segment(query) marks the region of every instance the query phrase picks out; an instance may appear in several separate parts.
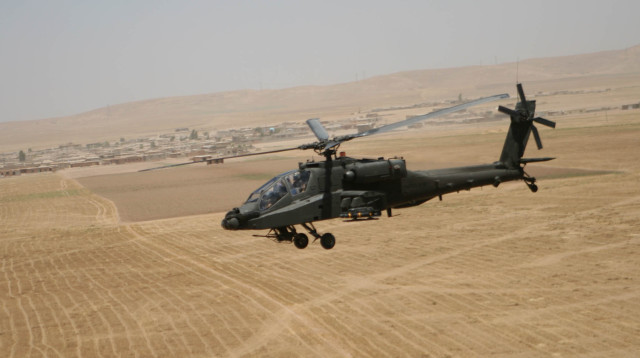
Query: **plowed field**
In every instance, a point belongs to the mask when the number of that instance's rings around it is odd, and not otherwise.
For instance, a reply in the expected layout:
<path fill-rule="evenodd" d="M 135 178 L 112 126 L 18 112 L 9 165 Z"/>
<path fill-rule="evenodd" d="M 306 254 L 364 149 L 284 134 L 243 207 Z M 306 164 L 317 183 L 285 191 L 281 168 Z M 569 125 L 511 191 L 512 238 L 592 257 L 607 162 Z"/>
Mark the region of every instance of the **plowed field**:
<path fill-rule="evenodd" d="M 223 214 L 207 208 L 190 211 L 188 203 L 180 203 L 180 191 L 162 197 L 158 182 L 137 187 L 140 202 L 155 196 L 179 208 L 163 215 L 175 217 L 148 221 L 120 220 L 117 206 L 127 206 L 95 194 L 91 186 L 55 173 L 0 179 L 0 355 L 8 357 L 52 356 L 105 357 L 239 357 L 243 356 L 364 357 L 570 356 L 633 357 L 640 351 L 640 121 L 634 116 L 609 114 L 608 123 L 589 124 L 566 118 L 565 129 L 541 130 L 546 147 L 541 156 L 559 156 L 534 195 L 521 183 L 511 183 L 445 196 L 443 200 L 396 212 L 393 218 L 356 222 L 331 221 L 318 223 L 319 231 L 331 231 L 337 238 L 337 247 L 327 252 L 316 243 L 303 250 L 251 236 L 252 232 L 228 232 L 219 226 Z M 484 135 L 435 138 L 419 146 L 417 139 L 386 137 L 382 141 L 354 144 L 355 152 L 399 152 L 418 167 L 432 162 L 434 153 L 443 153 L 435 162 L 473 162 L 498 153 L 505 134 L 488 131 Z M 219 201 L 224 208 L 239 204 L 256 185 L 281 170 L 276 164 L 253 173 L 216 174 L 215 181 L 233 182 L 239 194 L 224 194 Z M 206 180 L 204 176 L 183 186 L 196 193 Z"/>

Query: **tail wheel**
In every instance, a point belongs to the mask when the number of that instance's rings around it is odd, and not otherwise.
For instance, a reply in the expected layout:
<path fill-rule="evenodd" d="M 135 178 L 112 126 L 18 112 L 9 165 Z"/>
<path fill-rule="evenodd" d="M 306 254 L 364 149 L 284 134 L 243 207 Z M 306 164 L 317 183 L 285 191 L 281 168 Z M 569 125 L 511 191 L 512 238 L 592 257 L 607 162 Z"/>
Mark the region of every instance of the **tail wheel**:
<path fill-rule="evenodd" d="M 303 249 L 307 247 L 308 243 L 308 239 L 307 235 L 303 233 L 299 233 L 294 236 L 293 241 L 295 246 L 299 249 Z"/>
<path fill-rule="evenodd" d="M 328 250 L 333 248 L 335 245 L 335 238 L 333 234 L 329 233 L 326 233 L 321 236 L 320 241 L 321 241 L 321 245 L 323 248 Z"/>

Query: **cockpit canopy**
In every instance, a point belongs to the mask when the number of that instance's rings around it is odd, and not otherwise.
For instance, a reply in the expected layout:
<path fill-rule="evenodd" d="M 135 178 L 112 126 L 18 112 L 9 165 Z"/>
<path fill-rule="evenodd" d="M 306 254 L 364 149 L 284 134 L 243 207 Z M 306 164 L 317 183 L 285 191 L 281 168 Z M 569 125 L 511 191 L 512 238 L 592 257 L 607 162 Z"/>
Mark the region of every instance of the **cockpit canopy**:
<path fill-rule="evenodd" d="M 249 203 L 259 201 L 259 209 L 262 211 L 271 207 L 288 194 L 295 196 L 306 191 L 311 174 L 308 170 L 293 170 L 281 174 L 273 178 L 252 193 L 245 203 Z"/>

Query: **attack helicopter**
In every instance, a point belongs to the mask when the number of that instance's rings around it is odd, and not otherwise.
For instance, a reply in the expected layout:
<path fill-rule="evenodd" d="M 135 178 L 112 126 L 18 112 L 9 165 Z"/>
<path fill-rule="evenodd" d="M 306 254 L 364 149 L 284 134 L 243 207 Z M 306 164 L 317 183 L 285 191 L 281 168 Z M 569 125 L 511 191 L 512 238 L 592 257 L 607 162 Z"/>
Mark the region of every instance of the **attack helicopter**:
<path fill-rule="evenodd" d="M 526 99 L 521 83 L 517 83 L 517 88 L 519 99 L 514 109 L 499 106 L 497 110 L 510 116 L 511 121 L 499 160 L 494 163 L 442 169 L 409 171 L 404 158 L 355 159 L 338 152 L 340 144 L 354 139 L 382 133 L 491 101 L 509 98 L 507 93 L 479 99 L 369 130 L 365 132 L 331 138 L 318 119 L 310 119 L 305 121 L 317 138 L 316 142 L 283 149 L 206 160 L 209 164 L 222 162 L 226 159 L 294 150 L 313 150 L 325 159 L 321 161 L 311 161 L 300 163 L 297 169 L 279 174 L 251 193 L 243 204 L 227 212 L 221 224 L 225 230 L 269 230 L 266 235 L 253 235 L 269 238 L 279 242 L 291 242 L 300 250 L 308 246 L 309 240 L 306 234 L 297 230 L 295 226 L 299 225 L 326 249 L 332 249 L 337 241 L 332 233 L 319 234 L 313 222 L 337 218 L 357 219 L 379 217 L 385 210 L 388 217 L 392 217 L 392 210 L 416 206 L 436 198 L 442 199 L 442 195 L 487 185 L 497 186 L 506 181 L 523 180 L 532 192 L 537 192 L 536 178 L 529 176 L 523 169 L 529 163 L 549 161 L 555 158 L 522 158 L 531 132 L 539 149 L 543 148 L 535 122 L 555 129 L 555 122 L 535 116 L 536 101 Z"/>

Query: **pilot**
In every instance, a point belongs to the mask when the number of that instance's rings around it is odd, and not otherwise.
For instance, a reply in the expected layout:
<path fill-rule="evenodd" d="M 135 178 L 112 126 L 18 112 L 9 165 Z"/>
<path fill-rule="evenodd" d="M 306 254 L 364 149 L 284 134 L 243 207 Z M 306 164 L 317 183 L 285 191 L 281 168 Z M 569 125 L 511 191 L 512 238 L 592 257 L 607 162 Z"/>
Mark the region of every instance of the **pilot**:
<path fill-rule="evenodd" d="M 301 186 L 300 174 L 301 173 L 297 172 L 293 174 L 293 181 L 291 184 L 291 191 L 292 195 L 295 195 L 302 191 L 300 190 Z"/>
<path fill-rule="evenodd" d="M 282 181 L 280 181 L 275 184 L 273 188 L 267 191 L 263 198 L 264 204 L 260 206 L 263 206 L 266 210 L 272 206 L 276 203 L 283 197 L 288 193 L 286 187 Z"/>
<path fill-rule="evenodd" d="M 273 190 L 269 190 L 263 197 L 263 203 L 260 205 L 265 209 L 267 209 L 271 207 L 277 200 L 277 193 Z"/>
<path fill-rule="evenodd" d="M 275 184 L 274 191 L 277 195 L 278 199 L 285 195 L 287 192 L 287 191 L 286 187 L 282 181 L 279 181 L 276 185 Z"/>
<path fill-rule="evenodd" d="M 309 175 L 308 172 L 297 172 L 293 174 L 292 193 L 294 195 L 305 191 Z"/>
<path fill-rule="evenodd" d="M 305 171 L 301 173 L 300 178 L 300 182 L 299 189 L 300 187 L 300 192 L 304 192 L 305 191 L 309 180 L 310 174 L 308 171 Z"/>

